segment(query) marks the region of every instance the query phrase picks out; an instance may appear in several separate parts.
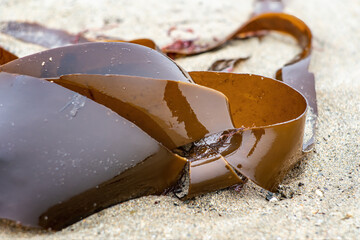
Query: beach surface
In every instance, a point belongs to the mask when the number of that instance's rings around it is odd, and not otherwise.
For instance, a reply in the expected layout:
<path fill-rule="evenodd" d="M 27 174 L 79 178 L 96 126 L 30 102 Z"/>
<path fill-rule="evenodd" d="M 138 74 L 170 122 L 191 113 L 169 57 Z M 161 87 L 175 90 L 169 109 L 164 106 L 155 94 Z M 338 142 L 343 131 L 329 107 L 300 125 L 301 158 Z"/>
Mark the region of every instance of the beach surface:
<path fill-rule="evenodd" d="M 315 75 L 319 114 L 315 149 L 304 156 L 280 186 L 286 198 L 269 201 L 265 198 L 268 193 L 249 181 L 241 191 L 227 189 L 211 193 L 183 202 L 172 196 L 148 196 L 121 203 L 91 216 L 58 232 L 53 232 L 23 229 L 0 220 L 0 239 L 52 239 L 56 240 L 81 239 L 358 239 L 360 235 L 360 60 L 360 1 L 353 0 L 315 1 L 287 0 L 284 11 L 301 19 L 312 29 L 314 46 L 310 69 Z M 54 28 L 64 29 L 72 33 L 88 30 L 87 37 L 102 34 L 128 40 L 139 38 L 152 38 L 160 47 L 170 43 L 176 38 L 199 38 L 205 41 L 215 37 L 220 39 L 241 25 L 252 14 L 253 1 L 238 0 L 218 1 L 210 0 L 152 1 L 140 0 L 136 1 L 112 0 L 95 1 L 85 0 L 44 1 L 36 0 L 0 0 L 0 21 L 17 20 L 35 22 Z M 273 77 L 276 70 L 290 60 L 300 51 L 293 38 L 279 34 L 273 33 L 263 38 L 233 41 L 221 50 L 176 60 L 187 71 L 206 70 L 216 59 L 252 56 L 249 60 L 237 65 L 235 72 L 258 74 Z M 43 47 L 22 42 L 0 33 L 0 45 L 19 56 L 24 56 L 43 50 Z M 169 36 L 167 30 L 177 27 Z"/>

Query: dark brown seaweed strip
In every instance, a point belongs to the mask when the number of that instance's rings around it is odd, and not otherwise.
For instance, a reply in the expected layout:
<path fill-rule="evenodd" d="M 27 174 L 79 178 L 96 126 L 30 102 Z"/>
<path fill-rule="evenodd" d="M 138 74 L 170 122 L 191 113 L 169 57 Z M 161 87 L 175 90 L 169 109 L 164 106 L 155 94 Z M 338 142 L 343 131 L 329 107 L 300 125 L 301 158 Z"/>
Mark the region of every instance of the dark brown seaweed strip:
<path fill-rule="evenodd" d="M 64 46 L 78 43 L 82 43 L 89 42 L 89 40 L 80 34 L 72 34 L 65 31 L 64 30 L 52 29 L 36 23 L 21 22 L 13 21 L 7 22 L 0 22 L 0 32 L 16 38 L 21 40 L 25 42 L 32 43 L 48 48 L 52 48 Z"/>
<path fill-rule="evenodd" d="M 133 124 L 107 108 L 87 98 L 53 83 L 27 76 L 0 73 L 0 177 L 0 217 L 20 222 L 24 225 L 60 229 L 82 218 L 111 205 L 128 199 L 150 194 L 158 194 L 174 184 L 178 179 L 186 161 L 170 152 Z"/>
<path fill-rule="evenodd" d="M 108 107 L 120 115 L 134 123 L 155 139 L 170 149 L 175 148 L 200 139 L 210 133 L 215 133 L 227 129 L 233 128 L 232 122 L 229 112 L 229 108 L 226 97 L 221 93 L 208 88 L 190 83 L 139 77 L 129 76 L 109 75 L 105 76 L 93 75 L 66 75 L 57 80 L 53 80 L 54 82 L 88 97 L 101 104 Z"/>
<path fill-rule="evenodd" d="M 162 54 L 157 51 L 141 45 L 122 42 L 98 42 L 94 43 L 77 44 L 45 51 L 18 59 L 0 67 L 0 71 L 21 74 L 41 78 L 57 78 L 63 75 L 74 74 L 98 74 L 103 75 L 108 74 L 129 75 L 143 77 L 191 82 L 192 81 L 188 74 L 172 61 Z"/>
<path fill-rule="evenodd" d="M 280 79 L 300 92 L 306 97 L 309 106 L 308 110 L 307 125 L 311 130 L 311 134 L 309 138 L 305 139 L 303 146 L 303 151 L 306 152 L 311 151 L 315 143 L 316 127 L 318 113 L 314 74 L 309 72 L 308 71 L 311 58 L 310 55 L 305 58 L 301 60 L 295 62 L 291 64 L 286 65 L 281 69 L 277 73 L 277 79 Z"/>
<path fill-rule="evenodd" d="M 0 48 L 0 65 L 2 65 L 14 60 L 18 58 L 17 56 L 13 54 L 1 47 Z"/>

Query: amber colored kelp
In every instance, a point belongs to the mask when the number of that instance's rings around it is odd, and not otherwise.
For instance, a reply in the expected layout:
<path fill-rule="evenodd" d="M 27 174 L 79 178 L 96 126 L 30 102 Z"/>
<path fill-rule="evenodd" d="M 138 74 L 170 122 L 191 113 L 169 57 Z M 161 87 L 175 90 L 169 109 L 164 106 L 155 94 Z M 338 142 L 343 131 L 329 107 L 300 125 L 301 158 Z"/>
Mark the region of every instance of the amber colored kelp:
<path fill-rule="evenodd" d="M 180 199 L 188 199 L 197 195 L 243 183 L 248 179 L 270 191 L 275 191 L 286 174 L 298 160 L 303 150 L 309 150 L 313 144 L 313 138 L 303 143 L 306 114 L 309 109 L 317 114 L 313 74 L 308 72 L 311 50 L 311 32 L 303 22 L 293 16 L 281 13 L 265 13 L 273 3 L 280 12 L 283 8 L 281 1 L 264 1 L 256 9 L 252 18 L 219 45 L 190 52 L 167 52 L 181 54 L 195 54 L 217 48 L 230 39 L 258 36 L 269 30 L 279 31 L 293 36 L 302 48 L 301 54 L 277 72 L 276 80 L 256 75 L 214 72 L 187 72 L 159 51 L 154 42 L 145 38 L 130 42 L 117 41 L 77 44 L 53 49 L 18 59 L 15 55 L 1 49 L 0 66 L 0 218 L 16 221 L 26 226 L 49 228 L 58 230 L 111 205 L 141 196 L 164 193 L 172 190 Z M 30 23 L 25 30 L 13 31 L 15 24 L 4 29 L 9 33 L 32 39 L 30 30 L 43 31 L 42 26 Z M 63 31 L 48 31 L 49 36 L 61 35 L 62 46 L 71 43 L 74 36 Z M 236 64 L 236 58 L 224 67 Z M 311 120 L 315 129 L 316 115 Z M 218 70 L 223 70 L 222 64 L 217 64 Z M 58 41 L 46 42 L 51 45 Z"/>
<path fill-rule="evenodd" d="M 264 35 L 264 31 L 275 31 L 287 34 L 295 38 L 302 50 L 301 53 L 283 67 L 276 72 L 276 79 L 283 81 L 296 89 L 306 96 L 309 104 L 311 116 L 309 120 L 311 126 L 312 136 L 305 142 L 303 147 L 305 152 L 311 150 L 314 142 L 317 114 L 318 114 L 317 108 L 315 86 L 314 75 L 308 71 L 309 64 L 310 64 L 312 44 L 312 35 L 310 30 L 304 22 L 294 16 L 283 13 L 263 13 L 255 12 L 255 16 L 250 19 L 235 31 L 225 38 L 212 44 L 204 46 L 200 46 L 193 48 L 179 48 L 172 45 L 167 46 L 162 49 L 163 51 L 173 58 L 198 54 L 219 48 L 232 39 L 239 39 L 251 37 L 255 37 Z M 231 70 L 232 65 L 227 65 L 227 61 L 234 65 L 234 62 L 227 60 L 220 60 L 220 63 L 224 64 Z M 266 6 L 270 1 L 259 1 L 264 2 L 261 6 L 265 7 L 262 11 L 266 11 Z M 209 70 L 217 70 L 217 69 L 212 66 L 219 66 L 219 62 L 217 62 L 212 65 Z M 279 3 L 275 3 L 280 7 Z"/>
<path fill-rule="evenodd" d="M 173 62 L 160 53 L 147 47 L 129 43 L 87 43 L 49 50 L 12 61 L 0 67 L 1 115 L 0 136 L 4 145 L 0 153 L 0 217 L 21 222 L 23 225 L 49 227 L 59 229 L 103 208 L 128 199 L 149 194 L 159 194 L 169 188 L 173 188 L 181 177 L 182 186 L 178 186 L 184 199 L 203 193 L 241 183 L 247 177 L 266 189 L 273 190 L 296 161 L 301 148 L 307 102 L 302 95 L 287 85 L 272 79 L 252 75 L 205 72 L 192 72 L 190 76 Z M 178 146 L 195 144 L 197 149 L 186 152 L 188 160 L 173 153 L 169 149 L 179 153 Z"/>

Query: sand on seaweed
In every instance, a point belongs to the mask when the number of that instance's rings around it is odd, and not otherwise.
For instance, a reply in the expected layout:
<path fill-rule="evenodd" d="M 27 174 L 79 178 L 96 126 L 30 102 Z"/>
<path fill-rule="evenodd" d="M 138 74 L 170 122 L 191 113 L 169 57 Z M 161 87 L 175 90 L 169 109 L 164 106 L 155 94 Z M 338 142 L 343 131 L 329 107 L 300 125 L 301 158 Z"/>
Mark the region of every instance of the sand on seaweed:
<path fill-rule="evenodd" d="M 355 239 L 360 237 L 360 159 L 360 79 L 360 30 L 360 1 L 342 0 L 327 1 L 323 0 L 314 1 L 288 0 L 284 11 L 298 17 L 308 24 L 314 35 L 314 50 L 310 68 L 315 73 L 319 112 L 318 130 L 315 149 L 304 157 L 282 184 L 282 190 L 288 198 L 278 201 L 266 201 L 266 192 L 250 182 L 239 192 L 229 189 L 207 194 L 183 203 L 172 196 L 150 196 L 132 200 L 104 210 L 58 232 L 29 231 L 21 229 L 0 221 L 0 239 L 207 239 Z M 184 0 L 180 1 L 154 1 L 140 0 L 136 1 L 114 0 L 95 1 L 85 0 L 46 1 L 32 0 L 0 0 L 0 20 L 24 20 L 41 23 L 47 26 L 64 29 L 74 33 L 88 29 L 93 33 L 114 36 L 125 39 L 149 37 L 153 39 L 161 46 L 169 43 L 175 37 L 211 39 L 215 36 L 219 38 L 230 32 L 246 20 L 252 9 L 252 1 L 239 0 L 217 1 Z M 242 63 L 236 68 L 237 72 L 254 73 L 272 77 L 276 69 L 292 58 L 299 50 L 292 38 L 276 34 L 271 34 L 261 40 L 233 41 L 221 50 L 182 59 L 176 61 L 187 70 L 206 70 L 215 59 L 247 56 L 251 56 L 250 60 Z M 25 43 L 0 34 L 0 45 L 21 56 L 41 51 L 42 47 Z M 166 32 L 174 25 L 179 28 L 169 37 Z M 187 28 L 193 29 L 194 33 L 185 32 Z"/>

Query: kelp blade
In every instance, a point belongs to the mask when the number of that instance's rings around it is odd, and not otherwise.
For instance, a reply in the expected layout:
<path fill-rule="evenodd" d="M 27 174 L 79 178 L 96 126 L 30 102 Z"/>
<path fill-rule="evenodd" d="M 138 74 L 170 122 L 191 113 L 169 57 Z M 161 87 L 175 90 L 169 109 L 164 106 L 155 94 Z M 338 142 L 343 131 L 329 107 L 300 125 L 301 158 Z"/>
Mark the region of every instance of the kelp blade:
<path fill-rule="evenodd" d="M 230 129 L 234 128 L 231 117 L 229 113 L 229 107 L 226 97 L 221 93 L 205 87 L 190 83 L 175 81 L 122 75 L 67 75 L 52 81 L 88 97 L 101 104 L 108 107 L 125 118 L 131 121 L 142 129 L 155 139 L 170 149 L 172 149 L 203 138 L 205 135 L 218 132 L 224 129 Z"/>
<path fill-rule="evenodd" d="M 26 76 L 0 73 L 0 141 L 2 146 L 0 152 L 0 217 L 20 222 L 24 225 L 60 229 L 110 205 L 133 198 L 150 194 L 159 194 L 176 182 L 186 162 L 183 158 L 174 155 L 133 124 L 107 108 L 79 94 L 47 81 Z"/>
<path fill-rule="evenodd" d="M 202 48 L 200 47 L 193 49 L 179 49 L 167 48 L 163 48 L 164 52 L 172 56 L 183 56 L 203 53 L 220 47 L 230 40 L 238 38 L 243 38 L 263 36 L 264 32 L 275 31 L 290 35 L 295 38 L 302 50 L 296 57 L 276 72 L 276 79 L 281 80 L 293 87 L 303 94 L 307 99 L 309 106 L 309 116 L 307 121 L 310 124 L 306 127 L 311 129 L 311 135 L 305 141 L 303 145 L 303 151 L 310 151 L 314 145 L 316 128 L 317 116 L 318 115 L 314 75 L 308 71 L 310 62 L 312 46 L 312 34 L 308 26 L 302 21 L 296 17 L 288 14 L 276 12 L 268 12 L 271 4 L 274 4 L 276 11 L 280 11 L 283 5 L 280 0 L 273 3 L 270 1 L 258 1 L 259 10 L 255 10 L 253 17 L 243 24 L 237 29 L 223 39 L 215 43 Z"/>
<path fill-rule="evenodd" d="M 170 152 L 131 123 L 114 113 L 111 109 L 138 125 L 154 138 L 170 148 L 193 142 L 203 137 L 211 138 L 214 132 L 222 132 L 221 138 L 214 138 L 212 143 L 203 141 L 213 154 L 202 155 L 190 162 L 188 172 L 189 185 L 187 198 L 242 182 L 244 175 L 266 189 L 274 191 L 287 172 L 296 162 L 301 151 L 307 102 L 301 94 L 287 85 L 275 80 L 255 75 L 208 72 L 191 72 L 190 76 L 173 62 L 161 54 L 149 48 L 129 43 L 89 43 L 50 50 L 13 61 L 0 67 L 4 71 L 47 79 L 55 83 L 25 76 L 1 73 L 3 97 L 3 102 L 14 106 L 3 108 L 2 118 L 4 123 L 4 137 L 8 136 L 9 149 L 3 151 L 2 172 L 13 175 L 4 177 L 3 189 L 14 189 L 15 195 L 19 193 L 13 186 L 4 186 L 18 181 L 16 171 L 8 171 L 8 163 L 16 163 L 14 159 L 39 159 L 49 171 L 42 168 L 31 170 L 41 175 L 35 179 L 51 178 L 55 168 L 55 174 L 68 162 L 88 157 L 87 166 L 85 176 L 91 178 L 111 167 L 107 165 L 100 171 L 98 159 L 108 159 L 108 153 L 115 152 L 130 166 L 77 191 L 56 197 L 63 191 L 47 190 L 54 185 L 40 185 L 45 189 L 31 190 L 35 193 L 46 192 L 57 195 L 47 204 L 42 204 L 42 208 L 29 220 L 25 218 L 18 220 L 27 224 L 59 229 L 111 204 L 147 194 L 157 194 L 174 184 L 180 177 L 186 161 Z M 72 170 L 64 169 L 57 177 L 55 186 L 74 181 L 66 175 Z M 18 212 L 5 207 L 0 217 L 16 220 Z M 29 134 L 40 133 L 31 144 Z M 111 125 L 107 121 L 109 116 L 117 116 Z M 23 145 L 15 143 L 15 139 L 25 139 Z M 146 155 L 138 157 L 139 149 L 145 150 Z M 125 149 L 133 154 L 122 157 L 126 151 L 121 149 Z M 80 186 L 81 180 L 74 179 L 75 185 Z M 37 224 L 32 218 L 40 214 Z M 129 136 L 133 136 L 135 140 L 127 143 Z M 204 87 L 191 84 L 193 80 Z M 157 150 L 150 151 L 148 144 Z M 22 167 L 16 166 L 19 171 L 25 171 Z M 99 133 L 110 135 L 108 139 Z M 56 84 L 63 86 L 73 91 L 66 90 Z M 142 138 L 145 143 L 141 144 L 138 138 Z M 119 122 L 126 124 L 120 128 Z M 61 150 L 55 153 L 54 147 Z M 5 196 L 13 193 L 3 192 Z M 36 201 L 36 195 L 30 201 Z M 112 146 L 111 151 L 105 146 Z M 44 135 L 48 141 L 44 143 Z M 34 109 L 39 112 L 33 114 Z"/>
<path fill-rule="evenodd" d="M 10 62 L 0 67 L 0 71 L 25 75 L 41 78 L 57 78 L 64 75 L 73 74 L 100 74 L 98 75 L 112 74 L 127 75 L 179 81 L 191 82 L 191 78 L 177 65 L 162 54 L 155 50 L 141 45 L 122 42 L 98 42 L 92 43 L 77 44 L 45 51 L 21 58 Z"/>
<path fill-rule="evenodd" d="M 246 179 L 243 175 L 236 171 L 219 152 L 218 149 L 223 143 L 223 139 L 228 133 L 236 130 L 232 129 L 232 130 L 216 133 L 208 136 L 192 144 L 190 151 L 185 152 L 190 163 L 186 166 L 186 170 L 175 192 L 176 196 L 184 200 L 191 198 L 198 195 L 203 194 L 221 189 L 234 185 L 243 184 Z"/>
<path fill-rule="evenodd" d="M 262 187 L 269 190 L 274 191 L 286 174 L 299 159 L 301 152 L 307 106 L 306 99 L 297 91 L 285 84 L 275 80 L 257 75 L 208 72 L 191 72 L 190 75 L 196 83 L 212 88 L 221 92 L 229 99 L 230 109 L 233 120 L 236 127 L 242 129 L 229 137 L 229 138 L 218 151 L 230 164 L 234 169 L 249 178 Z"/>

